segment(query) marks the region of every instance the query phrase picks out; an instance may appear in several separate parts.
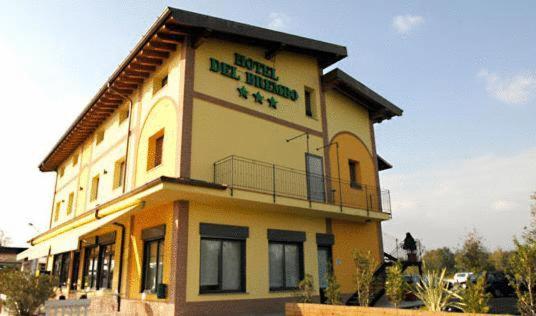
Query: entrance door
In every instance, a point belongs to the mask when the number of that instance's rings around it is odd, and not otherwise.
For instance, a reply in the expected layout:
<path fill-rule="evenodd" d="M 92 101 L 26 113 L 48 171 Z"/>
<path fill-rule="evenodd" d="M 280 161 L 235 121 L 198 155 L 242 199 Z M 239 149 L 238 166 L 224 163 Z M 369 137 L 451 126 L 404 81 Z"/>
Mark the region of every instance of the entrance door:
<path fill-rule="evenodd" d="M 323 161 L 322 157 L 309 154 L 306 154 L 306 165 L 307 181 L 308 199 L 312 201 L 323 202 L 325 201 L 324 181 L 323 166 Z"/>
<path fill-rule="evenodd" d="M 327 278 L 329 277 L 329 273 L 333 271 L 332 262 L 332 252 L 330 246 L 318 246 L 318 276 L 320 292 L 320 297 L 321 303 L 325 303 L 325 290 L 328 286 L 328 282 Z"/>

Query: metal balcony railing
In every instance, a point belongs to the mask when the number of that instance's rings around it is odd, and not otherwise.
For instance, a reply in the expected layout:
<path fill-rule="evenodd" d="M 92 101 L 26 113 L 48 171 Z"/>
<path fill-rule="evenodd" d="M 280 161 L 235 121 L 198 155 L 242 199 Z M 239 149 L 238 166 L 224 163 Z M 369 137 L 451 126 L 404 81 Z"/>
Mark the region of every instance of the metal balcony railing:
<path fill-rule="evenodd" d="M 343 207 L 350 207 L 391 214 L 390 194 L 388 190 L 380 190 L 376 187 L 354 183 L 337 178 L 328 177 L 320 174 L 316 174 L 233 155 L 214 162 L 214 183 L 225 184 L 231 189 L 231 193 L 236 189 L 258 192 L 272 195 L 275 203 L 278 197 L 286 197 L 336 205 L 340 206 L 342 211 Z"/>

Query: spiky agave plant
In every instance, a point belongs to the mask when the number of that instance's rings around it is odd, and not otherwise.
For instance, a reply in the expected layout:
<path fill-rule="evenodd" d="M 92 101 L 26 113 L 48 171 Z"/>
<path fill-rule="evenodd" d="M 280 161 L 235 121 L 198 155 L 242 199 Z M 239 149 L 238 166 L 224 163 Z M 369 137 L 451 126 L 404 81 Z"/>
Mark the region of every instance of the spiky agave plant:
<path fill-rule="evenodd" d="M 421 281 L 417 283 L 414 289 L 414 293 L 417 298 L 423 302 L 427 310 L 432 311 L 442 311 L 446 309 L 451 299 L 455 297 L 455 294 L 448 289 L 448 285 L 445 281 L 445 277 L 446 269 L 442 269 L 440 273 L 436 271 L 427 271 L 425 275 Z"/>

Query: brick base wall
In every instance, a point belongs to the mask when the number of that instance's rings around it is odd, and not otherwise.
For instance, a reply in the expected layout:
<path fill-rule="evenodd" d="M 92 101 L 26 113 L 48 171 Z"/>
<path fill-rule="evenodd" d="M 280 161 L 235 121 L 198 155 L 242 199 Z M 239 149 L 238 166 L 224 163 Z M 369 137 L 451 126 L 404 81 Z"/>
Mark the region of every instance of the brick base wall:
<path fill-rule="evenodd" d="M 417 310 L 396 309 L 388 308 L 361 307 L 353 306 L 341 306 L 314 304 L 307 304 L 287 303 L 285 306 L 285 316 L 346 316 L 350 315 L 371 316 L 410 316 L 414 315 L 421 316 L 452 316 L 452 313 L 440 312 L 433 312 Z M 490 315 L 488 314 L 465 314 L 463 315 L 481 316 Z"/>

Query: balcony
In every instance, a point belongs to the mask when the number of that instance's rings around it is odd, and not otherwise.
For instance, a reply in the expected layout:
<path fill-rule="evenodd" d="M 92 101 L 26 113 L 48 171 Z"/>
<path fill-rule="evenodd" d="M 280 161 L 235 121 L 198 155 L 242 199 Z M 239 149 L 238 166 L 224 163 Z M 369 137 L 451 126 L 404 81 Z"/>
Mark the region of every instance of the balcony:
<path fill-rule="evenodd" d="M 269 163 L 232 155 L 214 162 L 214 182 L 218 184 L 224 184 L 231 190 L 231 196 L 236 189 L 241 190 L 267 194 L 273 196 L 273 202 L 277 204 L 277 198 L 282 197 L 310 201 L 309 205 L 316 203 L 335 205 L 339 207 L 341 212 L 346 208 L 360 209 L 369 212 L 381 212 L 391 217 L 390 194 L 388 190 L 380 190 L 376 187 L 354 183 L 337 178 L 328 177 L 320 174 L 311 173 Z"/>

